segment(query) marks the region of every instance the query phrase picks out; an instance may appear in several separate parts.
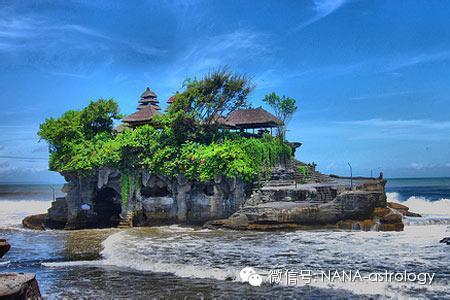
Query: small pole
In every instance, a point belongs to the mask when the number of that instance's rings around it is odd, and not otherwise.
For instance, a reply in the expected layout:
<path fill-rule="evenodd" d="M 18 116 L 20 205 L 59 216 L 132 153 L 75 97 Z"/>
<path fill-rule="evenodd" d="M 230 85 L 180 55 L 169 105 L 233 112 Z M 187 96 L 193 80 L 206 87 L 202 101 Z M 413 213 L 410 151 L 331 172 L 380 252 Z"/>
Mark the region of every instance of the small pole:
<path fill-rule="evenodd" d="M 353 190 L 353 182 L 352 167 L 351 165 L 348 161 L 349 169 L 350 167 L 350 172 L 351 186 L 351 190 Z"/>
<path fill-rule="evenodd" d="M 50 186 L 50 187 L 52 190 L 52 196 L 54 202 L 55 200 L 55 191 L 54 187 Z"/>
<path fill-rule="evenodd" d="M 371 172 L 370 175 L 371 173 L 370 177 L 373 178 L 373 169 L 371 169 Z"/>

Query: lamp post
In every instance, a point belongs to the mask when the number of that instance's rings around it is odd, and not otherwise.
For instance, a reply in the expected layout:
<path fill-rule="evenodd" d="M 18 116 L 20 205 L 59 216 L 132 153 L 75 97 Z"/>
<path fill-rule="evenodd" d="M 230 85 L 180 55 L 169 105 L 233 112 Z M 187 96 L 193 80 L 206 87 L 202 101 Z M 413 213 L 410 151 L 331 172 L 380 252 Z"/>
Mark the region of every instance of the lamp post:
<path fill-rule="evenodd" d="M 353 190 L 353 180 L 352 167 L 350 163 L 348 161 L 348 163 L 350 170 L 350 174 L 351 186 L 351 190 Z"/>

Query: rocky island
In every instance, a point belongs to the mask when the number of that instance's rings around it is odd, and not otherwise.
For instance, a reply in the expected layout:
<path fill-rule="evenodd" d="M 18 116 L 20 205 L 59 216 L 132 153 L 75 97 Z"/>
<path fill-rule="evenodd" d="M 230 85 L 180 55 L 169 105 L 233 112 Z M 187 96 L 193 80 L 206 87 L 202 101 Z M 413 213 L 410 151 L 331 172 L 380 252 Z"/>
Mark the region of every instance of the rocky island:
<path fill-rule="evenodd" d="M 24 226 L 69 229 L 144 226 L 171 224 L 195 224 L 215 228 L 219 227 L 248 230 L 264 230 L 326 227 L 333 228 L 372 230 L 403 230 L 402 213 L 387 205 L 384 187 L 386 182 L 383 178 L 361 178 L 353 180 L 325 175 L 316 171 L 315 164 L 307 164 L 293 158 L 301 143 L 287 141 L 285 132 L 288 120 L 297 108 L 294 99 L 273 93 L 266 95 L 263 101 L 273 109 L 273 114 L 262 108 L 249 108 L 247 98 L 253 87 L 246 76 L 233 74 L 227 70 L 218 70 L 199 80 L 188 80 L 183 91 L 178 92 L 167 101 L 168 109 L 162 114 L 156 94 L 147 87 L 142 95 L 136 112 L 122 119 L 116 101 L 99 99 L 80 111 L 69 111 L 59 118 L 49 118 L 41 125 L 39 136 L 50 144 L 50 169 L 61 173 L 67 181 L 63 188 L 66 196 L 53 202 L 47 214 L 24 219 Z M 114 128 L 113 122 L 120 119 L 123 123 Z"/>

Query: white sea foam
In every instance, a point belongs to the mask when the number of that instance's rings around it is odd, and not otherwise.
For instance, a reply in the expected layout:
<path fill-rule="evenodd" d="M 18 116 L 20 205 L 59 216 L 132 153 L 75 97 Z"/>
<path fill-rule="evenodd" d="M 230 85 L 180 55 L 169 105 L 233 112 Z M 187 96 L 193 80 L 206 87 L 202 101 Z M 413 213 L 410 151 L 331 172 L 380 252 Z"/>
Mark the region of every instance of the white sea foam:
<path fill-rule="evenodd" d="M 120 231 L 111 235 L 103 242 L 102 259 L 94 261 L 56 262 L 42 263 L 43 266 L 52 268 L 82 266 L 109 266 L 161 273 L 170 273 L 180 277 L 191 278 L 239 281 L 239 271 L 246 266 L 251 266 L 261 275 L 280 265 L 295 271 L 310 269 L 314 271 L 325 270 L 356 270 L 360 268 L 367 270 L 403 270 L 407 264 L 409 271 L 431 271 L 431 267 L 442 271 L 446 262 L 435 258 L 442 257 L 446 250 L 438 241 L 444 236 L 447 226 L 437 225 L 429 226 L 407 226 L 403 232 L 321 231 L 304 231 L 272 233 L 222 231 L 219 237 L 215 231 L 206 232 L 193 228 L 173 226 L 167 226 L 149 229 L 141 228 Z M 357 294 L 380 294 L 387 297 L 400 298 L 408 298 L 408 291 L 419 287 L 415 284 L 401 283 L 345 282 L 337 281 L 333 283 L 316 281 L 311 285 L 323 288 L 341 288 Z M 447 283 L 443 280 L 434 282 L 432 286 L 421 286 L 423 293 L 432 293 L 446 291 Z M 287 257 L 284 253 L 292 254 Z"/>
<path fill-rule="evenodd" d="M 422 218 L 412 217 L 405 217 L 404 220 L 405 225 L 421 225 L 444 224 L 450 224 L 450 199 L 443 198 L 435 201 L 431 201 L 423 197 L 418 197 L 414 196 L 410 197 L 405 201 L 400 201 L 400 194 L 393 192 L 391 193 L 387 193 L 387 201 L 392 202 L 399 203 L 407 206 L 411 212 L 422 214 Z"/>
<path fill-rule="evenodd" d="M 435 215 L 446 215 L 450 216 L 450 199 L 443 198 L 439 200 L 435 201 L 431 201 L 423 197 L 418 197 L 414 196 L 410 197 L 405 201 L 400 201 L 400 197 L 399 193 L 386 193 L 388 202 L 393 202 L 400 203 L 410 208 L 410 211 L 422 214 Z"/>
<path fill-rule="evenodd" d="M 240 271 L 239 269 L 233 270 L 209 267 L 198 265 L 174 263 L 159 261 L 159 255 L 148 256 L 144 255 L 139 255 L 140 253 L 126 251 L 129 246 L 130 237 L 125 230 L 111 235 L 102 244 L 104 249 L 101 253 L 104 258 L 102 264 L 135 269 L 140 271 L 163 272 L 171 273 L 181 277 L 208 278 L 212 278 L 220 280 L 224 280 L 228 278 L 234 279 L 236 274 Z M 193 228 L 175 226 L 161 227 L 161 232 L 171 232 L 175 234 L 182 232 L 194 232 Z M 145 239 L 142 244 L 135 239 L 133 245 L 138 249 L 147 247 L 151 248 L 152 243 L 149 239 Z M 160 256 L 164 256 L 166 254 L 161 252 Z"/>
<path fill-rule="evenodd" d="M 4 200 L 0 200 L 0 228 L 17 228 L 21 227 L 21 223 L 24 218 L 29 215 L 45 213 L 51 205 L 51 201 L 24 200 L 18 201 Z"/>
<path fill-rule="evenodd" d="M 10 262 L 11 261 L 7 261 L 1 262 L 0 260 L 0 266 L 4 266 L 9 264 Z"/>

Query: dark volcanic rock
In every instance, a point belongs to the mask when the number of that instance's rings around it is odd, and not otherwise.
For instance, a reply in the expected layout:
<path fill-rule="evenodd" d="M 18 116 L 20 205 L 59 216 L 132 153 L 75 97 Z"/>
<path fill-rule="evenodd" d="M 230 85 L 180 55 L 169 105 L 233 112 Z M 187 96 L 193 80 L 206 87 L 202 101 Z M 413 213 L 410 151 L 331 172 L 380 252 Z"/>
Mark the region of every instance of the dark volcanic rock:
<path fill-rule="evenodd" d="M 447 243 L 445 244 L 450 245 L 450 237 L 446 237 L 444 238 L 439 242 L 442 243 Z"/>
<path fill-rule="evenodd" d="M 3 274 L 0 274 L 0 299 L 41 299 L 41 296 L 38 284 L 34 274 L 30 273 L 7 273 Z"/>
<path fill-rule="evenodd" d="M 61 198 L 56 198 L 56 200 L 52 202 L 51 206 L 48 210 L 48 214 L 47 218 L 46 223 L 50 228 L 60 229 L 64 228 L 66 223 L 67 223 L 68 209 L 67 203 L 65 198 L 63 197 Z M 69 186 L 70 185 L 66 185 L 64 186 Z M 67 190 L 67 187 L 66 188 L 65 190 Z"/>
<path fill-rule="evenodd" d="M 47 214 L 37 214 L 39 215 L 35 215 L 27 216 L 27 217 L 23 219 L 22 224 L 25 228 L 36 230 L 45 230 L 44 224 L 46 219 L 47 219 Z"/>
<path fill-rule="evenodd" d="M 1 258 L 9 251 L 11 247 L 9 243 L 4 239 L 0 239 L 0 258 Z"/>

